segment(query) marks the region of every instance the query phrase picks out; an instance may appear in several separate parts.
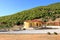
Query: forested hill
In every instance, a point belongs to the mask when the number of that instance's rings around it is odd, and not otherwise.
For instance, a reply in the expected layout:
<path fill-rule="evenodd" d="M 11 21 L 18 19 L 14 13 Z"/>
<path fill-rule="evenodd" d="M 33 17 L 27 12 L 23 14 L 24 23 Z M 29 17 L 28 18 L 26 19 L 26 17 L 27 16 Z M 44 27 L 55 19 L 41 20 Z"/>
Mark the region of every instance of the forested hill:
<path fill-rule="evenodd" d="M 52 19 L 53 21 L 57 18 L 60 18 L 60 3 L 54 3 L 56 4 L 52 4 L 45 6 L 40 6 L 27 10 L 21 11 L 23 12 L 18 12 L 12 15 L 0 17 L 0 21 L 1 25 L 0 26 L 11 27 L 12 25 L 19 24 L 24 24 L 22 23 L 26 20 L 38 19 L 42 18 L 44 22 L 45 20 L 45 22 L 49 20 L 47 19 Z"/>

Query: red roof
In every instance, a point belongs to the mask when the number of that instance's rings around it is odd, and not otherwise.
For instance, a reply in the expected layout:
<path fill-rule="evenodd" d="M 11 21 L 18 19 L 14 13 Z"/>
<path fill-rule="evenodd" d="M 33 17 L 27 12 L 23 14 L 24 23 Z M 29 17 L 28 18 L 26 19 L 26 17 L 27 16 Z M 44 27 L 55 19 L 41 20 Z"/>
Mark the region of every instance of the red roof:
<path fill-rule="evenodd" d="M 33 19 L 35 20 L 26 20 L 26 22 L 40 22 L 44 24 L 46 23 L 42 21 L 37 19 Z"/>

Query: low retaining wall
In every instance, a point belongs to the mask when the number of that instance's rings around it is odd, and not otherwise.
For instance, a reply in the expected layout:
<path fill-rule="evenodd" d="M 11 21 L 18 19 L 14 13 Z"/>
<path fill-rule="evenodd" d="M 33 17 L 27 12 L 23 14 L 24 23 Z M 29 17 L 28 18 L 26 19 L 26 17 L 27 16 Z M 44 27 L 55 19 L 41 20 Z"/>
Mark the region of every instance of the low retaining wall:
<path fill-rule="evenodd" d="M 0 34 L 0 40 L 60 40 L 60 34 L 57 35 L 53 34 L 50 35 L 46 34 Z"/>

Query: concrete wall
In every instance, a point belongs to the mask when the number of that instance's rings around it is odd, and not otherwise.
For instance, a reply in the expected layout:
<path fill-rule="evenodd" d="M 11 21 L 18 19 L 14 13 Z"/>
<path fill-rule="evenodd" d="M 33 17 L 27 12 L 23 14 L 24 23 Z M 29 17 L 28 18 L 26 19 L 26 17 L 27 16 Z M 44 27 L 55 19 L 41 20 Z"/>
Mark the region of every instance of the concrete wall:
<path fill-rule="evenodd" d="M 60 26 L 45 26 L 47 27 L 56 28 L 60 28 Z"/>

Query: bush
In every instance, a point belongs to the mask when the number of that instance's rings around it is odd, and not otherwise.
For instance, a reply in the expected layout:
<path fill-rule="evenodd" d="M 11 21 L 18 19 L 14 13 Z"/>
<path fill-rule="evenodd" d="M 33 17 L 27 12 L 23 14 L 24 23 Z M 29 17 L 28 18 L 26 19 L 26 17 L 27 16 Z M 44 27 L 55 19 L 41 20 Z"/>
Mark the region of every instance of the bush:
<path fill-rule="evenodd" d="M 51 18 L 52 20 L 53 21 L 57 18 L 54 16 Z"/>
<path fill-rule="evenodd" d="M 43 18 L 41 19 L 45 22 L 49 21 L 47 20 L 49 19 Z"/>
<path fill-rule="evenodd" d="M 56 34 L 58 33 L 54 32 L 55 35 L 58 35 Z"/>
<path fill-rule="evenodd" d="M 20 25 L 20 24 L 19 20 L 16 24 L 16 25 Z"/>
<path fill-rule="evenodd" d="M 26 30 L 24 27 L 23 30 Z"/>
<path fill-rule="evenodd" d="M 48 32 L 49 35 L 52 35 L 50 34 L 52 33 Z"/>

